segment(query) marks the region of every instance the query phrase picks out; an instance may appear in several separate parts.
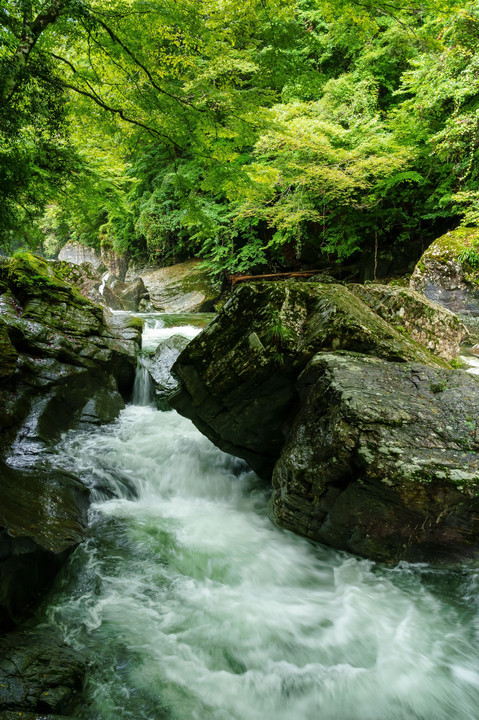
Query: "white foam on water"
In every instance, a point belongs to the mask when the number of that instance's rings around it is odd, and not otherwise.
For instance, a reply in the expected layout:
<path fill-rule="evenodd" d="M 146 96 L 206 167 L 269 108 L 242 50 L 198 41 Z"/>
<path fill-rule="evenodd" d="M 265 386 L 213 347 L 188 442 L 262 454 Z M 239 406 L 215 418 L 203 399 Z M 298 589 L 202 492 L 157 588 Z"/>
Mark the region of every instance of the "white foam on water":
<path fill-rule="evenodd" d="M 149 407 L 129 406 L 117 423 L 94 433 L 69 433 L 59 448 L 59 458 L 71 463 L 84 480 L 93 485 L 100 457 L 103 467 L 117 468 L 134 484 L 137 495 L 97 501 L 92 514 L 92 539 L 75 555 L 65 586 L 53 600 L 48 614 L 73 645 L 89 650 L 99 660 L 90 672 L 81 719 L 191 720 L 470 720 L 478 716 L 479 682 L 477 588 L 473 571 L 445 571 L 405 565 L 390 569 L 313 544 L 275 527 L 266 516 L 267 492 L 251 472 L 213 446 L 187 420 L 172 412 L 160 413 Z"/>

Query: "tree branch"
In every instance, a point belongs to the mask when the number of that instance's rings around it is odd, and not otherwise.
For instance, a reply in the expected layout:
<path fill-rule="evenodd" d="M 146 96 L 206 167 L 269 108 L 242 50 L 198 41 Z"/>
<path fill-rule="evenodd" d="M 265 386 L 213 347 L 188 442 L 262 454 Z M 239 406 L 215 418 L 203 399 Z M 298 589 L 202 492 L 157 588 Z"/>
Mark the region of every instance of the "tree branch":
<path fill-rule="evenodd" d="M 124 51 L 133 61 L 137 66 L 141 68 L 146 75 L 152 86 L 158 93 L 165 95 L 181 105 L 190 107 L 196 111 L 202 113 L 205 111 L 195 106 L 192 102 L 187 100 L 167 91 L 157 84 L 148 68 L 146 66 L 105 22 L 100 17 L 94 16 L 97 22 L 105 31 L 113 41 L 121 47 Z"/>
<path fill-rule="evenodd" d="M 95 102 L 98 106 L 114 115 L 119 116 L 123 121 L 141 128 L 145 130 L 152 135 L 161 138 L 176 149 L 181 151 L 181 146 L 169 136 L 142 122 L 128 116 L 122 108 L 114 107 L 105 102 L 90 85 L 90 92 L 84 89 L 71 84 L 57 78 L 53 82 L 51 78 L 43 77 L 44 80 L 61 88 L 70 90 L 78 94 L 88 98 Z"/>
<path fill-rule="evenodd" d="M 30 55 L 41 35 L 47 27 L 55 22 L 65 9 L 65 0 L 53 0 L 50 4 L 40 12 L 31 23 L 25 14 L 24 17 L 22 30 L 18 46 L 6 73 L 3 86 L 0 90 L 0 97 L 5 103 L 9 103 L 17 90 L 19 77 L 26 66 Z"/>

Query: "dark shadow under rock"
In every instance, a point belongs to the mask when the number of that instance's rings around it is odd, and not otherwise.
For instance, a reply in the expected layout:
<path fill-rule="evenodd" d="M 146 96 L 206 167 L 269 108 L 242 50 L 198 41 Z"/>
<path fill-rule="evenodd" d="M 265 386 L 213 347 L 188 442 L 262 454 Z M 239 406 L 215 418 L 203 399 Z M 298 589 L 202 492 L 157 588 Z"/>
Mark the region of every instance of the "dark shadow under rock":
<path fill-rule="evenodd" d="M 0 510 L 0 630 L 10 629 L 22 620 L 43 591 L 51 582 L 70 553 L 85 537 L 89 491 L 74 475 L 47 466 L 26 468 L 12 467 L 0 461 L 0 495 L 2 499 Z"/>

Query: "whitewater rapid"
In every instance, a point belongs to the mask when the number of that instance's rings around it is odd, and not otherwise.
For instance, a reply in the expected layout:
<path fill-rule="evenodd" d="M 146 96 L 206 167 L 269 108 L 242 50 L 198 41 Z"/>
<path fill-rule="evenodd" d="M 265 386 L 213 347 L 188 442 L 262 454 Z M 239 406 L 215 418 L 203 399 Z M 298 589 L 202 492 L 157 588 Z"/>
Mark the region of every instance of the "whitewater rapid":
<path fill-rule="evenodd" d="M 391 569 L 317 545 L 275 527 L 266 514 L 269 490 L 243 463 L 219 451 L 186 420 L 174 412 L 158 412 L 152 406 L 128 406 L 116 423 L 98 430 L 68 432 L 56 451 L 59 464 L 73 469 L 93 491 L 89 540 L 76 551 L 46 611 L 45 621 L 59 627 L 68 643 L 88 654 L 93 664 L 77 718 L 84 720 L 470 720 L 479 717 L 478 576 L 474 567 L 449 570 L 403 564 Z"/>

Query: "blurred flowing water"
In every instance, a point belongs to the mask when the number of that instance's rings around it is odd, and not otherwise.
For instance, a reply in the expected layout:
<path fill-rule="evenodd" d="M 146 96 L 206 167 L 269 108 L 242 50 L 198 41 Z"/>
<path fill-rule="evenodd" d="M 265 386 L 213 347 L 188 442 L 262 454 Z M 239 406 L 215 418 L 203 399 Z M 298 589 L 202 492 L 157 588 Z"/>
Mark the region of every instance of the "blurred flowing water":
<path fill-rule="evenodd" d="M 474 567 L 449 570 L 403 564 L 391 569 L 316 545 L 275 527 L 267 517 L 268 489 L 239 461 L 219 451 L 186 420 L 174 412 L 159 412 L 150 406 L 128 406 L 116 423 L 93 432 L 69 432 L 58 448 L 58 463 L 73 468 L 92 489 L 94 499 L 89 540 L 76 551 L 47 607 L 47 620 L 61 629 L 67 641 L 94 659 L 78 716 L 80 720 L 469 720 L 479 717 L 478 575 Z"/>

